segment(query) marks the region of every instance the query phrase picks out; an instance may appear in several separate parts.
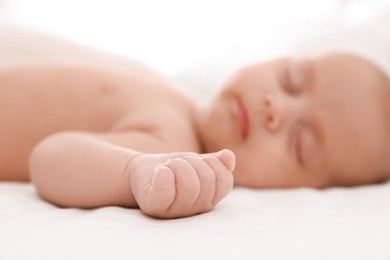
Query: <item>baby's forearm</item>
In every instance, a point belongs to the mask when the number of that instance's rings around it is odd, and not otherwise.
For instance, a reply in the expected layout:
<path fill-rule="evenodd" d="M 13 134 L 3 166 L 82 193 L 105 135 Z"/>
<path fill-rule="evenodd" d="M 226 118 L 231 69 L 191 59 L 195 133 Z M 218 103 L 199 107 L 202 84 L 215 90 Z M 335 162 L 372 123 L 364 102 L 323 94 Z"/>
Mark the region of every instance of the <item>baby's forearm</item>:
<path fill-rule="evenodd" d="M 138 147 L 141 143 L 157 146 L 161 145 L 161 141 L 147 134 L 117 132 L 102 134 L 71 132 L 63 132 L 48 137 L 39 143 L 32 151 L 30 157 L 30 170 L 31 178 L 42 198 L 59 206 L 68 207 L 91 208 L 107 206 L 139 207 L 144 213 L 161 218 L 170 218 L 185 217 L 209 211 L 215 207 L 217 203 L 229 193 L 233 186 L 233 177 L 232 173 L 235 163 L 235 158 L 233 153 L 227 150 L 211 154 L 200 154 L 188 152 L 168 153 L 142 153 L 125 147 Z M 134 142 L 128 143 L 129 139 Z"/>
<path fill-rule="evenodd" d="M 31 178 L 36 187 L 39 194 L 46 200 L 63 207 L 74 207 L 89 208 L 113 205 L 131 207 L 136 207 L 137 204 L 131 191 L 128 173 L 126 170 L 129 161 L 138 153 L 132 150 L 109 143 L 83 133 L 64 132 L 48 137 L 36 146 L 32 152 L 30 158 L 30 170 Z"/>

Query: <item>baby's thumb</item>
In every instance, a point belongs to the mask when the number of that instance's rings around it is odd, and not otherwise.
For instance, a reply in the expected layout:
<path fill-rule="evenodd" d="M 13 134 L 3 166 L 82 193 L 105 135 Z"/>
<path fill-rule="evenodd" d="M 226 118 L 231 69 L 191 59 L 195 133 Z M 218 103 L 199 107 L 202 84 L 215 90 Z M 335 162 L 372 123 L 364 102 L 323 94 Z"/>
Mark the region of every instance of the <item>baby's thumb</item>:
<path fill-rule="evenodd" d="M 231 150 L 225 149 L 222 150 L 216 153 L 216 155 L 224 164 L 232 173 L 234 169 L 236 164 L 236 158 L 234 154 Z"/>

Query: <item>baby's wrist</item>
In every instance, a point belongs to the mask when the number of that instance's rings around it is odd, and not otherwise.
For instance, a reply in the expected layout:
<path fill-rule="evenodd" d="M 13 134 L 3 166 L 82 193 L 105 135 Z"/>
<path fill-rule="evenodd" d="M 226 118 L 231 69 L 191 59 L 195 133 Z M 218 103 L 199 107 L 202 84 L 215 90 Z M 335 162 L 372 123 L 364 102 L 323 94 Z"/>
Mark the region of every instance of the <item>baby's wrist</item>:
<path fill-rule="evenodd" d="M 123 174 L 125 188 L 125 192 L 126 196 L 128 196 L 130 200 L 130 207 L 138 207 L 138 203 L 137 203 L 135 194 L 134 194 L 132 186 L 132 182 L 133 176 L 139 166 L 138 158 L 142 156 L 144 154 L 140 153 L 136 153 L 138 154 L 134 154 L 129 157 Z"/>

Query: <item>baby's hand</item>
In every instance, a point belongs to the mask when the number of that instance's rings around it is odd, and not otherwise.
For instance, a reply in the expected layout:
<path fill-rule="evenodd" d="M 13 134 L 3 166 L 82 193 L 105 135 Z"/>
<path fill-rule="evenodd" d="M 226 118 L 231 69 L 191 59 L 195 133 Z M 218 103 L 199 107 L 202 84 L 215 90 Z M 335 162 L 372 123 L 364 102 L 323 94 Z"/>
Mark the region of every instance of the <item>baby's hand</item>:
<path fill-rule="evenodd" d="M 141 210 L 149 215 L 160 218 L 172 218 L 185 217 L 209 211 L 230 192 L 233 186 L 233 177 L 232 173 L 235 165 L 235 155 L 229 150 L 223 150 L 217 153 L 207 154 L 185 153 L 163 154 L 150 154 L 140 155 L 133 159 L 130 166 L 130 181 L 133 194 Z"/>

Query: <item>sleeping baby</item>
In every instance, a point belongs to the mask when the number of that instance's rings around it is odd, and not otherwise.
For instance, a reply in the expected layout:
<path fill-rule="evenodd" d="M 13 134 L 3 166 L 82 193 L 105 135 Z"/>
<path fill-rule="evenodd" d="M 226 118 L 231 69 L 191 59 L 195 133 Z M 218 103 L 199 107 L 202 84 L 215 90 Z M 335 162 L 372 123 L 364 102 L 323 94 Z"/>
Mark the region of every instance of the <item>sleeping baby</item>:
<path fill-rule="evenodd" d="M 61 207 L 93 208 L 113 205 L 141 209 L 145 214 L 160 218 L 174 218 L 191 216 L 209 211 L 230 192 L 234 185 L 256 188 L 274 188 L 351 186 L 383 182 L 390 177 L 389 153 L 390 93 L 389 69 L 390 59 L 383 52 L 389 45 L 381 42 L 381 32 L 361 41 L 353 37 L 361 35 L 359 30 L 332 35 L 335 41 L 327 42 L 321 39 L 315 48 L 305 47 L 302 54 L 244 66 L 227 78 L 210 104 L 201 107 L 188 95 L 177 88 L 173 82 L 144 66 L 130 61 L 122 62 L 111 56 L 99 54 L 65 59 L 49 59 L 21 61 L 2 66 L 0 72 L 0 180 L 32 181 L 42 198 Z"/>

